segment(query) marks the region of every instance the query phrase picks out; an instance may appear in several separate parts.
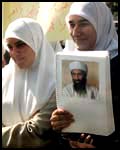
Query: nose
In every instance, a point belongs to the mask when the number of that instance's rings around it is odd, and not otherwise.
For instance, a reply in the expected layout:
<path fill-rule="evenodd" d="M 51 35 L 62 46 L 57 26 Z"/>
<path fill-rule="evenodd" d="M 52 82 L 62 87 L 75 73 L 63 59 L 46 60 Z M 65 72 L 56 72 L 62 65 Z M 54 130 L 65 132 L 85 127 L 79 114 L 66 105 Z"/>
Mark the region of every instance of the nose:
<path fill-rule="evenodd" d="M 78 74 L 74 74 L 74 79 L 77 80 L 79 79 L 79 75 Z"/>
<path fill-rule="evenodd" d="M 12 51 L 16 51 L 16 48 L 15 45 L 12 49 Z"/>
<path fill-rule="evenodd" d="M 76 24 L 74 28 L 73 29 L 73 35 L 75 36 L 81 32 L 81 30 L 80 26 Z"/>
<path fill-rule="evenodd" d="M 16 46 L 12 46 L 14 47 L 10 48 L 10 51 L 15 52 L 19 52 L 19 50 Z"/>

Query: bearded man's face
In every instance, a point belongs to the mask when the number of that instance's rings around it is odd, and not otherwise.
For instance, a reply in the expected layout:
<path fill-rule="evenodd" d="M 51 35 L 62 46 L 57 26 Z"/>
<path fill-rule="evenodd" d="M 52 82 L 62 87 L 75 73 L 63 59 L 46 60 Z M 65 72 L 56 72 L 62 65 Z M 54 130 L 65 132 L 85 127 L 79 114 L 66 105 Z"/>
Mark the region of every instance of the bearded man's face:
<path fill-rule="evenodd" d="M 85 93 L 86 93 L 86 84 L 87 80 L 86 77 L 86 73 L 83 71 L 78 69 L 74 69 L 73 71 L 72 69 L 71 76 L 72 74 L 73 87 L 76 92 L 80 94 Z"/>

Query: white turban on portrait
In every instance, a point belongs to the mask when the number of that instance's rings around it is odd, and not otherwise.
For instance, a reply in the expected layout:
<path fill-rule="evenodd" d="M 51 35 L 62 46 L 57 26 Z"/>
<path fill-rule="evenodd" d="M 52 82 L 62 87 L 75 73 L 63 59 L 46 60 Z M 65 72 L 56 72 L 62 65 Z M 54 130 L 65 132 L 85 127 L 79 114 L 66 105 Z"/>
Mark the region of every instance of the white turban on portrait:
<path fill-rule="evenodd" d="M 73 61 L 75 62 L 71 62 L 69 65 L 70 72 L 71 71 L 74 69 L 79 69 L 87 73 L 88 69 L 86 64 L 83 63 L 78 61 Z"/>
<path fill-rule="evenodd" d="M 113 18 L 112 14 L 110 10 L 106 5 L 105 3 L 101 2 L 73 2 L 71 6 L 69 12 L 66 17 L 66 23 L 68 23 L 67 20 L 70 15 L 77 15 L 82 17 L 86 19 L 92 24 L 96 31 L 97 35 L 96 45 L 95 50 L 106 50 L 110 51 L 111 57 L 112 58 L 118 55 L 118 37 L 113 20 Z M 92 39 L 92 34 L 91 37 Z"/>

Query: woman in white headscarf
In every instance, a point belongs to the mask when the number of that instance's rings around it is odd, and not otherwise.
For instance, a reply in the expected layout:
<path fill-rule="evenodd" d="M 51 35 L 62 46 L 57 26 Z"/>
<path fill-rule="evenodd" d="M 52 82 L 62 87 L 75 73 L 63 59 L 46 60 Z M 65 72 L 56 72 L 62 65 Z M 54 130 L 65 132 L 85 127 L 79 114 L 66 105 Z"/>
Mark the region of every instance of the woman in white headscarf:
<path fill-rule="evenodd" d="M 90 51 L 99 50 L 105 50 L 109 51 L 111 60 L 111 80 L 112 94 L 113 106 L 115 122 L 115 132 L 113 133 L 109 136 L 103 137 L 105 136 L 98 136 L 85 134 L 77 135 L 77 136 L 69 134 L 68 138 L 70 139 L 70 135 L 74 141 L 70 141 L 70 145 L 75 148 L 82 148 L 105 147 L 109 146 L 111 143 L 111 146 L 117 146 L 120 142 L 120 126 L 119 122 L 120 118 L 120 112 L 119 110 L 120 104 L 118 96 L 118 88 L 116 88 L 117 83 L 119 78 L 118 77 L 118 37 L 113 20 L 112 14 L 108 7 L 102 2 L 74 2 L 71 6 L 69 12 L 66 17 L 66 22 L 68 29 L 69 32 L 75 45 L 75 49 L 71 51 L 85 51 L 92 50 Z M 69 126 L 74 120 L 73 115 L 66 111 L 67 110 L 56 109 L 52 114 L 51 119 L 51 123 L 53 127 L 54 130 L 61 130 L 64 128 Z M 70 50 L 66 47 L 64 50 L 66 49 L 68 52 Z M 82 141 L 83 143 L 80 142 Z"/>
<path fill-rule="evenodd" d="M 113 20 L 113 17 L 111 12 L 109 8 L 102 2 L 74 2 L 71 6 L 69 12 L 66 17 L 66 23 L 70 34 L 76 46 L 76 49 L 74 50 L 91 50 L 89 49 L 80 49 L 76 40 L 75 41 L 75 36 L 76 38 L 79 36 L 80 32 L 80 29 L 79 31 L 77 30 L 78 33 L 71 33 L 71 29 L 70 16 L 78 16 L 82 18 L 80 19 L 85 19 L 92 25 L 95 30 L 96 34 L 95 44 L 92 50 L 106 50 L 110 51 L 111 57 L 112 58 L 116 56 L 117 56 L 118 52 L 118 37 Z M 91 35 L 91 39 L 92 37 L 94 35 Z M 81 36 L 81 40 L 82 42 L 82 38 Z M 81 25 L 83 25 L 82 23 Z M 82 31 L 81 32 L 82 34 Z"/>
<path fill-rule="evenodd" d="M 50 115 L 53 110 L 56 106 L 55 101 L 55 95 L 54 93 L 55 87 L 54 64 L 55 66 L 54 57 L 54 51 L 50 45 L 46 40 L 43 33 L 41 26 L 37 22 L 30 18 L 21 18 L 16 20 L 9 24 L 8 28 L 6 29 L 4 43 L 5 48 L 9 51 L 11 58 L 9 64 L 2 69 L 2 147 L 20 148 L 24 148 L 31 147 L 36 148 L 38 147 L 42 149 L 51 143 L 50 134 L 49 133 L 51 129 L 50 123 L 49 118 L 50 120 Z"/>

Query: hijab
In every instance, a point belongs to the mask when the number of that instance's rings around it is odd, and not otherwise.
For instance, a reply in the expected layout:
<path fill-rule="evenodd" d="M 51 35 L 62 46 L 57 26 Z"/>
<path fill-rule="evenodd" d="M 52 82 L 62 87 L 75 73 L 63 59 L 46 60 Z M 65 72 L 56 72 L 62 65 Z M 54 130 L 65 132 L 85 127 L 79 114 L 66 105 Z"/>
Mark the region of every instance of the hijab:
<path fill-rule="evenodd" d="M 66 21 L 67 23 L 67 18 L 71 15 L 78 15 L 88 20 L 94 27 L 96 31 L 97 35 L 96 46 L 95 50 L 106 50 L 110 51 L 111 58 L 113 58 L 118 55 L 118 37 L 113 20 L 113 18 L 112 14 L 110 10 L 105 3 L 101 2 L 73 2 L 71 6 L 69 12 L 66 17 Z"/>
<path fill-rule="evenodd" d="M 39 23 L 38 23 L 34 20 L 30 18 L 20 18 L 10 23 L 5 33 L 5 40 L 8 38 L 15 38 L 23 41 L 31 47 L 35 53 L 35 58 L 34 62 L 30 68 L 28 69 L 20 69 L 15 63 L 12 59 L 10 61 L 8 65 L 2 69 L 2 118 L 3 124 L 7 125 L 11 125 L 16 123 L 20 121 L 24 121 L 28 119 L 37 111 L 42 109 L 49 100 L 52 94 L 55 89 L 55 73 L 54 75 L 55 64 L 54 51 L 51 46 L 47 41 L 44 36 L 42 29 Z M 4 43 L 6 48 L 7 50 L 8 48 L 6 44 L 6 43 Z"/>

